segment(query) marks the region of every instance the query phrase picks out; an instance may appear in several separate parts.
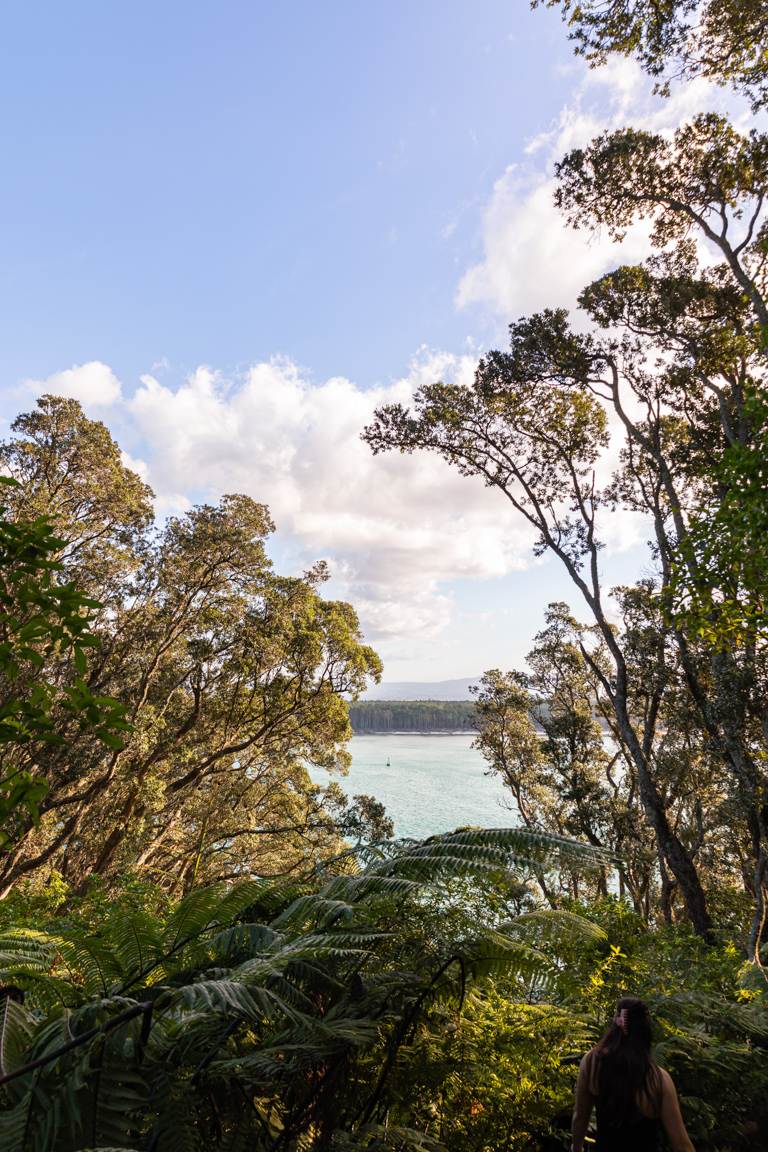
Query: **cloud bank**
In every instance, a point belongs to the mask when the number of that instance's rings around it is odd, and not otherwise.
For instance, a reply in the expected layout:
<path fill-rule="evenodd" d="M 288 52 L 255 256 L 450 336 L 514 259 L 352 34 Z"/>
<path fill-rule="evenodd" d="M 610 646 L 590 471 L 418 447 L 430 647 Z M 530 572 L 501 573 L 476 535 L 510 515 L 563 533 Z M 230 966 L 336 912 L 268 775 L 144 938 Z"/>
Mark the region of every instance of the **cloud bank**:
<path fill-rule="evenodd" d="M 461 478 L 439 460 L 422 453 L 411 456 L 387 455 L 374 457 L 359 435 L 379 404 L 409 401 L 419 384 L 437 379 L 468 380 L 475 368 L 472 359 L 421 352 L 407 376 L 387 386 L 365 390 L 341 376 L 313 385 L 290 360 L 254 364 L 244 376 L 234 379 L 202 367 L 175 389 L 147 374 L 125 408 L 144 447 L 141 468 L 168 508 L 176 497 L 181 507 L 192 487 L 209 493 L 244 492 L 269 505 L 279 531 L 294 539 L 301 560 L 328 559 L 334 576 L 334 585 L 356 605 L 372 640 L 410 633 L 434 634 L 449 621 L 451 603 L 442 586 L 452 579 L 500 576 L 529 562 L 530 533 L 508 522 L 499 532 L 499 508 L 480 483 Z"/>
<path fill-rule="evenodd" d="M 587 71 L 553 127 L 527 143 L 522 160 L 510 165 L 496 182 L 481 217 L 481 258 L 463 273 L 456 292 L 456 306 L 461 309 L 475 306 L 510 321 L 548 306 L 573 308 L 583 287 L 619 264 L 640 262 L 649 252 L 647 223 L 631 227 L 623 244 L 613 243 L 606 235 L 567 227 L 554 204 L 554 165 L 571 149 L 585 146 L 599 133 L 629 125 L 660 133 L 671 132 L 702 110 L 728 110 L 737 124 L 747 127 L 750 115 L 743 100 L 700 79 L 679 87 L 666 101 L 652 94 L 652 84 L 635 62 L 618 58 L 600 69 Z"/>

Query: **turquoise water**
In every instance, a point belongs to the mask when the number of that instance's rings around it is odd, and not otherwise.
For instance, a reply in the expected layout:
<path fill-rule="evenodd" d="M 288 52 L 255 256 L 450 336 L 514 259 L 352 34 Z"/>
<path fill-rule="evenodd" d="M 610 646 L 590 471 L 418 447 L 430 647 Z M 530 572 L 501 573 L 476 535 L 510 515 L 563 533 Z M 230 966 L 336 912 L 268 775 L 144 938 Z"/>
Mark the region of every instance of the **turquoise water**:
<path fill-rule="evenodd" d="M 485 776 L 485 762 L 480 754 L 471 747 L 472 735 L 361 735 L 353 737 L 349 746 L 353 760 L 349 775 L 339 779 L 340 785 L 350 797 L 358 793 L 368 793 L 383 803 L 394 822 L 396 835 L 420 838 L 466 825 L 499 827 L 514 823 L 513 813 L 505 805 L 509 796 L 497 778 Z"/>

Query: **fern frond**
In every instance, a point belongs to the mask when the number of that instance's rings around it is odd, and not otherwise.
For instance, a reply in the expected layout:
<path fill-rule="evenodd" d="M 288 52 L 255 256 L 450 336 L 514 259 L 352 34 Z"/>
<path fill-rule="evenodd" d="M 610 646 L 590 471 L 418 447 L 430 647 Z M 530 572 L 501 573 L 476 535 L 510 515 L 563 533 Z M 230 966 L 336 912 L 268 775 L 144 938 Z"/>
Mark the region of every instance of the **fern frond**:
<path fill-rule="evenodd" d="M 171 953 L 177 950 L 188 940 L 198 937 L 207 927 L 216 922 L 216 910 L 226 895 L 226 887 L 222 883 L 192 890 L 181 902 L 168 918 L 162 936 L 163 945 L 166 953 Z"/>
<path fill-rule="evenodd" d="M 100 1055 L 98 1073 L 91 1086 L 94 1134 L 100 1143 L 118 1146 L 127 1142 L 145 1113 L 148 1092 L 146 1080 L 136 1068 L 131 1066 L 134 1061 L 125 1058 L 124 1038 L 118 1036 L 109 1038 Z"/>
<path fill-rule="evenodd" d="M 232 961 L 246 953 L 250 955 L 269 950 L 281 938 L 273 926 L 250 923 L 240 923 L 224 929 L 218 932 L 210 939 L 208 947 L 212 956 L 223 961 Z"/>
<path fill-rule="evenodd" d="M 55 945 L 47 933 L 25 928 L 9 930 L 0 935 L 0 980 L 11 983 L 17 975 L 24 973 L 30 974 L 48 972 L 53 964 L 55 953 Z"/>
<path fill-rule="evenodd" d="M 270 989 L 259 985 L 254 982 L 246 983 L 235 979 L 201 981 L 185 986 L 174 992 L 172 1007 L 194 1013 L 205 1012 L 215 1012 L 227 1015 L 235 1014 L 255 1024 L 260 1024 L 266 1019 L 285 1018 L 296 1024 L 303 1024 L 308 1018 L 296 1009 L 288 1000 Z"/>
<path fill-rule="evenodd" d="M 109 927 L 109 939 L 119 970 L 119 978 L 122 986 L 150 971 L 164 954 L 163 943 L 156 917 L 142 910 L 136 910 L 127 915 L 115 918 Z"/>
<path fill-rule="evenodd" d="M 25 1055 L 32 1040 L 34 1025 L 33 1019 L 23 1006 L 19 1004 L 7 994 L 0 1004 L 0 1075 L 6 1075 L 25 1063 Z"/>
<path fill-rule="evenodd" d="M 607 933 L 600 925 L 584 916 L 569 910 L 546 908 L 522 914 L 516 918 L 513 924 L 505 925 L 505 930 L 523 932 L 531 924 L 546 936 L 563 931 L 570 941 L 601 942 L 607 940 Z"/>
<path fill-rule="evenodd" d="M 229 888 L 223 884 L 216 884 L 194 890 L 184 898 L 168 919 L 162 935 L 163 945 L 167 952 L 175 952 L 187 941 L 196 939 L 207 929 L 229 926 L 236 917 L 264 897 L 269 885 L 263 880 L 244 881 Z"/>
<path fill-rule="evenodd" d="M 158 1116 L 152 1133 L 156 1140 L 156 1147 L 164 1152 L 208 1152 L 203 1146 L 200 1130 L 196 1120 L 195 1099 L 183 1084 L 171 1083 L 163 1094 L 157 1097 Z"/>
<path fill-rule="evenodd" d="M 107 996 L 111 988 L 120 980 L 121 968 L 112 946 L 96 935 L 84 936 L 76 930 L 50 938 L 57 951 L 57 959 L 65 968 L 72 983 L 81 986 L 87 995 Z"/>
<path fill-rule="evenodd" d="M 33 1108 L 36 1102 L 31 1091 L 28 1090 L 20 1102 L 12 1108 L 0 1111 L 0 1147 L 5 1152 L 26 1152 L 27 1139 L 31 1129 Z"/>

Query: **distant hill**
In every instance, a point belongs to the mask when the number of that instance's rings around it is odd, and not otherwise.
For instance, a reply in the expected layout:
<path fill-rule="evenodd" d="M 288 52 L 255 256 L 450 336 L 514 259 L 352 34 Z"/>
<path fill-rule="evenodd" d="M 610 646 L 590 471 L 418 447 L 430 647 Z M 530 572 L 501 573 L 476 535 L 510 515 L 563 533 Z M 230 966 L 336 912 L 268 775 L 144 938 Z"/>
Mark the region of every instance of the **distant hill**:
<path fill-rule="evenodd" d="M 469 688 L 479 682 L 480 676 L 470 678 L 454 679 L 435 682 L 387 682 L 371 686 L 361 698 L 368 701 L 387 700 L 397 701 L 414 700 L 447 701 L 464 701 L 472 699 Z"/>

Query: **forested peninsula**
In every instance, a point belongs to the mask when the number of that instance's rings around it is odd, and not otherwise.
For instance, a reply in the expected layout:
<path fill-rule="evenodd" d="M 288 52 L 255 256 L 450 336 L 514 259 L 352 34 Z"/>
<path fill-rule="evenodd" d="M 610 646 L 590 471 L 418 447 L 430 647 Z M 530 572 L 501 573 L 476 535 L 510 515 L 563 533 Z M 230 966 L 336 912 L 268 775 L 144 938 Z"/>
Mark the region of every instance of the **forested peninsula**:
<path fill-rule="evenodd" d="M 473 701 L 359 701 L 350 705 L 348 714 L 354 734 L 395 733 L 448 733 L 471 732 L 475 730 L 476 707 Z"/>

